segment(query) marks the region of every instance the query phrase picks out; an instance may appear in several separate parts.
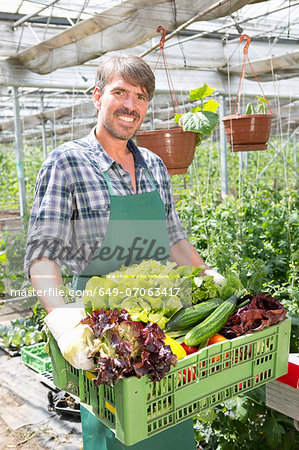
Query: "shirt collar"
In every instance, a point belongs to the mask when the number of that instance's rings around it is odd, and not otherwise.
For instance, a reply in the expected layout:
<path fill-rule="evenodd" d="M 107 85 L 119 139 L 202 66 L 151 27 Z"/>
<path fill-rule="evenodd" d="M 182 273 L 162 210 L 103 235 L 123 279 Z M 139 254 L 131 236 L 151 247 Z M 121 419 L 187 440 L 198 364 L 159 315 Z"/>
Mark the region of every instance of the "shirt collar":
<path fill-rule="evenodd" d="M 115 161 L 111 156 L 107 154 L 107 153 L 99 143 L 96 137 L 95 132 L 96 126 L 90 132 L 88 136 L 88 140 L 91 146 L 91 147 L 102 160 L 102 164 L 101 166 L 104 171 L 108 170 L 112 165 Z M 128 139 L 127 149 L 132 152 L 135 161 L 135 165 L 138 165 L 147 168 L 146 163 L 140 151 L 132 139 Z"/>
<path fill-rule="evenodd" d="M 128 142 L 127 146 L 128 148 L 133 154 L 135 162 L 135 165 L 139 165 L 142 167 L 147 168 L 147 165 L 139 149 L 132 139 L 129 139 Z"/>

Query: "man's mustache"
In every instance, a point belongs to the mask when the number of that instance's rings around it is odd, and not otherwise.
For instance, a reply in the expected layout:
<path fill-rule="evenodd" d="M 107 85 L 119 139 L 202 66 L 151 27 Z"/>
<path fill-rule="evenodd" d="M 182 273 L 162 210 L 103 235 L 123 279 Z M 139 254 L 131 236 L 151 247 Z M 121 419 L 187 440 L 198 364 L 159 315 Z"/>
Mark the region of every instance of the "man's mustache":
<path fill-rule="evenodd" d="M 139 114 L 135 111 L 130 111 L 129 109 L 125 108 L 121 108 L 117 110 L 116 109 L 115 114 L 120 115 L 124 114 L 126 115 L 130 115 L 138 119 L 140 118 Z"/>

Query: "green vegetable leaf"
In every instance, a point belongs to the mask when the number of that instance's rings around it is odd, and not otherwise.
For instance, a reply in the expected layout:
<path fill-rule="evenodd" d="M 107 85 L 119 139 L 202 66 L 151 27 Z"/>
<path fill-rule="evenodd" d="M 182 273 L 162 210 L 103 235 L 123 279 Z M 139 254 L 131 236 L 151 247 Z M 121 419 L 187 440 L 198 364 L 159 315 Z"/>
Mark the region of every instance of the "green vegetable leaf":
<path fill-rule="evenodd" d="M 200 419 L 201 420 L 205 422 L 211 422 L 215 419 L 216 415 L 216 414 L 213 408 L 208 408 L 210 409 L 206 409 L 199 414 L 198 416 Z"/>
<path fill-rule="evenodd" d="M 245 114 L 255 114 L 255 109 L 253 105 L 253 103 L 248 103 L 246 107 Z"/>
<path fill-rule="evenodd" d="M 245 290 L 237 274 L 229 273 L 226 277 L 225 281 L 221 289 L 221 297 L 224 301 L 233 295 L 237 295 L 237 296 L 241 295 L 238 293 L 242 293 L 242 295 L 245 295 Z"/>
<path fill-rule="evenodd" d="M 248 415 L 248 407 L 246 407 L 246 399 L 240 396 L 226 401 L 225 404 L 226 407 L 234 412 L 235 418 L 243 422 L 247 419 Z"/>
<path fill-rule="evenodd" d="M 190 92 L 189 99 L 195 101 L 193 100 L 197 100 L 202 99 L 206 97 L 211 96 L 215 89 L 210 87 L 205 83 L 203 83 L 205 84 L 201 87 L 194 90 L 190 90 Z"/>
<path fill-rule="evenodd" d="M 1 252 L 0 255 L 0 263 L 1 263 L 5 264 L 6 260 L 6 254 L 5 252 Z"/>
<path fill-rule="evenodd" d="M 284 427 L 277 422 L 274 418 L 272 414 L 266 418 L 263 428 L 263 431 L 265 435 L 267 441 L 271 449 L 277 449 L 278 444 L 281 443 L 283 435 L 285 432 Z"/>
<path fill-rule="evenodd" d="M 216 113 L 218 108 L 221 105 L 213 99 L 209 99 L 208 101 L 204 103 L 204 111 L 208 111 Z"/>
<path fill-rule="evenodd" d="M 267 108 L 266 104 L 262 103 L 258 103 L 256 109 L 256 113 L 259 114 L 267 114 L 268 111 Z"/>
<path fill-rule="evenodd" d="M 191 109 L 192 114 L 193 113 L 195 113 L 199 111 L 202 111 L 202 108 L 199 106 L 197 106 Z"/>
<path fill-rule="evenodd" d="M 213 112 L 207 111 L 200 111 L 196 113 L 190 112 L 183 115 L 180 120 L 182 127 L 184 131 L 190 131 L 203 134 L 204 135 L 210 135 L 212 131 L 216 126 L 218 124 L 219 118 L 218 114 Z"/>
<path fill-rule="evenodd" d="M 258 96 L 258 102 L 260 102 L 264 103 L 269 104 L 269 101 L 262 97 Z"/>

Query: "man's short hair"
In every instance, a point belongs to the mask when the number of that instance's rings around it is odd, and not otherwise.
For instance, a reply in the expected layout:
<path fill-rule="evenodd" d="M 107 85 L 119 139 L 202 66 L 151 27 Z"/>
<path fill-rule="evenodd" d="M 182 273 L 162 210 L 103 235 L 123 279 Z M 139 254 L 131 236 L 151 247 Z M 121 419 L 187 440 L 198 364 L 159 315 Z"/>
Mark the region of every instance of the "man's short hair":
<path fill-rule="evenodd" d="M 155 77 L 149 65 L 140 57 L 132 55 L 124 55 L 120 56 L 114 56 L 105 60 L 98 66 L 95 81 L 95 86 L 97 86 L 102 93 L 106 85 L 115 74 L 119 74 L 126 82 L 136 86 L 140 86 L 146 90 L 148 94 L 148 100 L 150 101 L 154 95 L 155 85 Z"/>

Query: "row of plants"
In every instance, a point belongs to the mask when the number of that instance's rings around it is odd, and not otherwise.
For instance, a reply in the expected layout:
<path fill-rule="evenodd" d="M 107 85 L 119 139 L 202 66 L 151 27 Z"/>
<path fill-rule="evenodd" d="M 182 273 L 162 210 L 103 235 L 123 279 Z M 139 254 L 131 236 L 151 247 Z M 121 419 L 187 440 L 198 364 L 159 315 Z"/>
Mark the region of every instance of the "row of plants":
<path fill-rule="evenodd" d="M 224 275 L 233 270 L 237 271 L 243 284 L 250 290 L 262 291 L 279 299 L 288 308 L 288 315 L 292 320 L 292 330 L 290 352 L 299 353 L 299 317 L 298 268 L 299 253 L 298 248 L 299 235 L 298 228 L 298 197 L 296 191 L 285 184 L 283 165 L 275 171 L 280 183 L 264 185 L 262 180 L 255 180 L 254 175 L 257 171 L 258 155 L 250 158 L 248 168 L 239 176 L 237 165 L 235 181 L 230 177 L 231 194 L 224 199 L 220 197 L 219 187 L 215 188 L 213 171 L 217 172 L 215 161 L 216 150 L 211 149 L 212 161 L 207 162 L 207 154 L 200 153 L 198 161 L 205 160 L 205 164 L 197 164 L 198 172 L 193 175 L 195 179 L 193 190 L 180 191 L 180 200 L 177 205 L 178 214 L 189 232 L 191 241 L 206 261 Z M 195 417 L 194 422 L 195 436 L 200 449 L 249 449 L 290 449 L 298 447 L 299 441 L 292 419 L 266 406 L 265 401 L 265 387 L 261 387 L 247 394 L 242 394 L 208 411 L 204 417 Z M 204 176 L 204 170 L 209 166 L 210 176 Z M 273 167 L 271 171 L 273 177 Z"/>
<path fill-rule="evenodd" d="M 16 153 L 14 145 L 5 146 L 1 145 L 0 148 L 0 164 L 1 168 L 0 175 L 0 209 L 10 210 L 11 209 L 19 209 L 18 183 L 16 161 Z M 43 151 L 40 146 L 30 147 L 25 145 L 23 149 L 24 155 L 24 168 L 26 192 L 26 198 L 29 209 L 33 200 L 36 177 L 43 161 Z"/>
<path fill-rule="evenodd" d="M 286 143 L 287 139 L 273 137 L 269 139 L 273 149 L 270 145 L 266 151 L 256 152 L 249 152 L 246 156 L 246 169 L 242 175 L 247 177 L 248 181 L 257 185 L 263 185 L 272 186 L 279 190 L 286 187 L 295 187 L 296 181 L 294 169 L 294 141 Z M 201 144 L 197 147 L 191 169 L 184 176 L 178 175 L 172 175 L 172 181 L 174 192 L 183 186 L 198 185 L 204 193 L 211 190 L 221 190 L 221 172 L 220 149 L 218 130 L 214 130 L 210 138 L 202 140 Z M 1 166 L 0 179 L 0 210 L 18 209 L 18 184 L 14 145 L 8 147 L 0 146 L 0 162 Z M 43 160 L 43 152 L 41 146 L 31 147 L 24 146 L 24 164 L 27 206 L 29 212 L 32 205 L 36 178 Z M 235 180 L 239 178 L 239 155 L 228 151 L 227 158 L 229 190 L 236 189 Z M 284 150 L 272 163 L 259 180 L 258 176 L 261 171 L 283 146 Z"/>
<path fill-rule="evenodd" d="M 32 308 L 30 315 L 26 317 L 21 317 L 15 320 L 12 320 L 9 325 L 0 324 L 0 346 L 5 348 L 12 354 L 19 353 L 21 347 L 35 344 L 42 341 L 46 341 L 46 334 L 43 328 L 43 319 L 46 314 L 45 310 L 41 306 L 39 302 L 37 301 Z"/>

